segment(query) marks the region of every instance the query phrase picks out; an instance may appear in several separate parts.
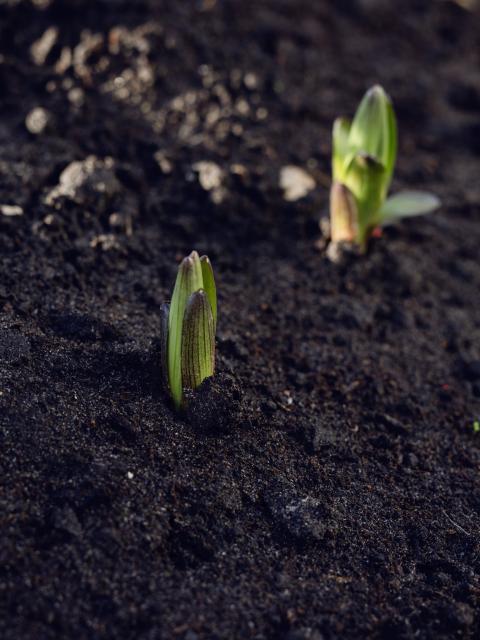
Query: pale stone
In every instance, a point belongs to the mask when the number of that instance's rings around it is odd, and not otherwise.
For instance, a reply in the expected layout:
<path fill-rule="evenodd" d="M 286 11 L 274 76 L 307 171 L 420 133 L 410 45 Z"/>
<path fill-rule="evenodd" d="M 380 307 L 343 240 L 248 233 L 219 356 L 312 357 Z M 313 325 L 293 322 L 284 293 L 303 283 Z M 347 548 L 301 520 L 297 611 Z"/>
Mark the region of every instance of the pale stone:
<path fill-rule="evenodd" d="M 221 185 L 223 177 L 223 170 L 216 163 L 209 161 L 201 161 L 194 164 L 193 168 L 198 174 L 200 185 L 207 191 L 218 189 Z"/>
<path fill-rule="evenodd" d="M 284 199 L 288 201 L 295 201 L 304 197 L 315 188 L 316 184 L 314 179 L 306 171 L 299 167 L 291 165 L 287 165 L 282 168 L 280 172 L 280 186 L 284 193 Z"/>
<path fill-rule="evenodd" d="M 23 215 L 23 208 L 17 205 L 11 205 L 3 204 L 5 205 L 0 205 L 0 211 L 2 215 L 9 217 L 19 216 Z"/>

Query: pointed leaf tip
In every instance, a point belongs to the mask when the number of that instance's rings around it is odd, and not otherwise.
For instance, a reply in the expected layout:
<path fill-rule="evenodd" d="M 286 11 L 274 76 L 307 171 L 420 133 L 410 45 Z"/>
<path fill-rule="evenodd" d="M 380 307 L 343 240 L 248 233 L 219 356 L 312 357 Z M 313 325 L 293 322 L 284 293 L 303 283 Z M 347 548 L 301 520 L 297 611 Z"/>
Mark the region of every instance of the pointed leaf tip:
<path fill-rule="evenodd" d="M 384 90 L 380 85 L 375 85 L 364 96 L 355 114 L 350 130 L 348 145 L 351 153 L 365 153 L 373 157 L 385 167 L 386 171 L 382 191 L 385 198 L 393 173 L 397 151 L 397 129 L 395 116 L 391 100 Z"/>
<path fill-rule="evenodd" d="M 217 300 L 216 287 L 212 265 L 207 255 L 203 255 L 200 259 L 202 269 L 203 283 L 203 288 L 208 298 L 211 307 L 214 324 L 216 328 L 217 318 Z"/>
<path fill-rule="evenodd" d="M 390 100 L 390 97 L 381 85 L 377 83 L 377 84 L 374 85 L 368 90 L 366 95 L 367 95 L 369 99 L 385 99 Z"/>

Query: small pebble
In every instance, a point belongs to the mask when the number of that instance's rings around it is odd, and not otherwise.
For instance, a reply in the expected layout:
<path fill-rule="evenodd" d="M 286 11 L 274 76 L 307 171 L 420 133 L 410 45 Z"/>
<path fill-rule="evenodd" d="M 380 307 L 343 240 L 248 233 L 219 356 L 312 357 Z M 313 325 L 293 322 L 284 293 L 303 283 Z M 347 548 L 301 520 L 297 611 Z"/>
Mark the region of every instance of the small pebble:
<path fill-rule="evenodd" d="M 98 247 L 105 251 L 121 248 L 115 235 L 107 233 L 108 234 L 100 234 L 96 236 L 90 240 L 90 248 L 96 248 Z"/>
<path fill-rule="evenodd" d="M 30 53 L 33 61 L 37 66 L 41 66 L 45 63 L 50 52 L 57 42 L 59 32 L 57 27 L 50 26 L 38 40 L 33 43 L 30 49 Z"/>
<path fill-rule="evenodd" d="M 19 216 L 23 215 L 23 208 L 17 205 L 13 205 L 3 204 L 5 205 L 0 205 L 0 211 L 2 215 L 9 217 Z"/>
<path fill-rule="evenodd" d="M 163 174 L 170 174 L 173 170 L 173 165 L 171 161 L 167 157 L 164 151 L 159 150 L 154 153 L 154 158 Z"/>
<path fill-rule="evenodd" d="M 82 88 L 78 87 L 74 87 L 68 91 L 67 97 L 70 103 L 75 107 L 80 107 L 83 105 L 85 98 L 85 94 Z"/>
<path fill-rule="evenodd" d="M 95 205 L 98 211 L 105 208 L 108 204 L 121 190 L 121 186 L 116 177 L 114 162 L 111 157 L 101 158 L 92 155 L 81 161 L 73 161 L 60 173 L 59 182 L 45 197 L 44 202 L 49 206 L 53 206 L 61 197 L 66 197 L 83 206 L 90 206 Z"/>
<path fill-rule="evenodd" d="M 249 72 L 245 74 L 244 79 L 244 83 L 247 88 L 251 90 L 253 90 L 257 88 L 258 84 L 258 78 L 255 73 L 251 72 Z"/>
<path fill-rule="evenodd" d="M 357 246 L 350 243 L 344 242 L 330 242 L 327 247 L 326 252 L 327 257 L 332 263 L 341 265 L 346 263 L 350 259 L 354 256 L 359 256 L 359 250 Z"/>
<path fill-rule="evenodd" d="M 28 114 L 25 121 L 25 125 L 28 131 L 34 135 L 38 135 L 44 132 L 48 124 L 50 119 L 50 115 L 45 109 L 40 107 L 37 107 L 32 110 Z"/>
<path fill-rule="evenodd" d="M 193 164 L 193 169 L 198 173 L 198 177 L 200 184 L 204 190 L 209 191 L 220 188 L 223 176 L 223 172 L 220 166 L 213 162 L 207 161 L 201 161 Z"/>
<path fill-rule="evenodd" d="M 70 47 L 63 47 L 60 54 L 59 58 L 55 65 L 55 71 L 58 75 L 62 75 L 68 70 L 72 63 L 73 57 L 72 51 Z"/>

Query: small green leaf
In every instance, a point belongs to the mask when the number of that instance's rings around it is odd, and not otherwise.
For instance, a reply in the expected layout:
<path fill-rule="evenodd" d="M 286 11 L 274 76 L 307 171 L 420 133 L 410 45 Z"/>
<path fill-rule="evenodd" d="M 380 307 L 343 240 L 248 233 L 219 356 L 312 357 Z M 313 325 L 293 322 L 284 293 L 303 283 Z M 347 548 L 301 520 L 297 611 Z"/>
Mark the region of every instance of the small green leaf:
<path fill-rule="evenodd" d="M 170 306 L 165 303 L 161 305 L 160 330 L 160 359 L 162 378 L 162 382 L 165 388 L 168 389 L 168 338 L 169 316 Z"/>
<path fill-rule="evenodd" d="M 353 242 L 357 239 L 358 225 L 358 209 L 353 195 L 347 187 L 338 181 L 334 181 L 331 188 L 330 195 L 330 232 L 332 242 Z"/>
<path fill-rule="evenodd" d="M 337 118 L 334 122 L 332 134 L 332 168 L 333 180 L 342 182 L 345 162 L 348 154 L 348 141 L 351 123 L 347 118 Z"/>
<path fill-rule="evenodd" d="M 168 340 L 168 362 L 169 386 L 175 405 L 180 408 L 182 402 L 183 392 L 181 364 L 182 329 L 187 302 L 192 293 L 202 288 L 203 282 L 201 263 L 198 252 L 194 251 L 180 263 L 170 306 Z"/>
<path fill-rule="evenodd" d="M 375 159 L 385 167 L 383 190 L 385 198 L 395 164 L 397 149 L 397 130 L 395 116 L 390 98 L 380 86 L 376 85 L 365 94 L 357 110 L 351 125 L 348 141 L 349 151 L 354 154 L 362 153 Z"/>
<path fill-rule="evenodd" d="M 213 375 L 215 359 L 215 334 L 212 310 L 206 292 L 202 289 L 190 295 L 185 311 L 181 350 L 181 365 L 183 384 L 185 388 L 194 389 L 198 387 L 204 379 Z"/>
<path fill-rule="evenodd" d="M 348 169 L 347 176 L 347 186 L 354 195 L 358 210 L 358 229 L 357 242 L 365 249 L 366 243 L 372 231 L 379 223 L 380 218 L 379 213 L 384 198 L 383 194 L 385 177 L 385 167 L 373 157 L 363 154 L 357 154 L 353 159 Z"/>
<path fill-rule="evenodd" d="M 381 210 L 381 224 L 386 225 L 394 223 L 401 218 L 427 214 L 432 212 L 440 207 L 441 203 L 438 197 L 431 193 L 418 191 L 403 191 L 388 198 L 385 202 Z"/>
<path fill-rule="evenodd" d="M 215 280 L 212 267 L 209 258 L 205 255 L 200 258 L 202 270 L 203 282 L 203 288 L 205 291 L 209 300 L 212 312 L 214 324 L 214 328 L 216 328 L 217 318 L 217 300 Z"/>

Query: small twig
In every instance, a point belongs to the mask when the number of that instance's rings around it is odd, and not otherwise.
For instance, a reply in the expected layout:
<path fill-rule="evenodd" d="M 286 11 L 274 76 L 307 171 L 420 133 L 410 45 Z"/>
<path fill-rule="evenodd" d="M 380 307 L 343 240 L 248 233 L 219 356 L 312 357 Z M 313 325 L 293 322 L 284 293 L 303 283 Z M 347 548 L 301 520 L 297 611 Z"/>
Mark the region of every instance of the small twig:
<path fill-rule="evenodd" d="M 442 509 L 442 512 L 452 525 L 458 529 L 460 531 L 466 535 L 470 537 L 471 534 L 469 533 L 462 527 L 458 524 L 453 521 L 451 517 L 447 514 L 445 510 Z"/>

